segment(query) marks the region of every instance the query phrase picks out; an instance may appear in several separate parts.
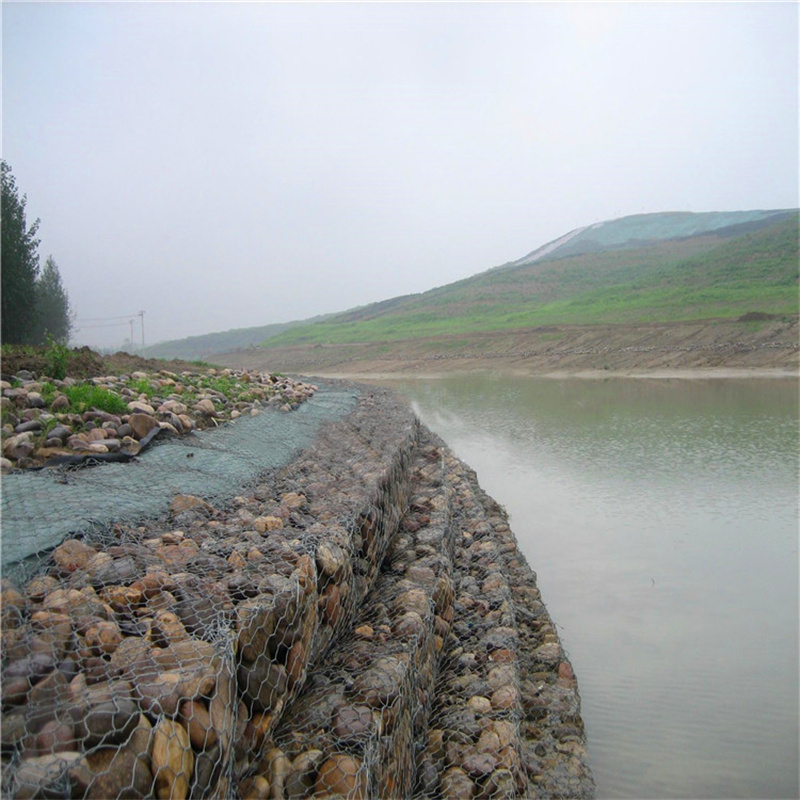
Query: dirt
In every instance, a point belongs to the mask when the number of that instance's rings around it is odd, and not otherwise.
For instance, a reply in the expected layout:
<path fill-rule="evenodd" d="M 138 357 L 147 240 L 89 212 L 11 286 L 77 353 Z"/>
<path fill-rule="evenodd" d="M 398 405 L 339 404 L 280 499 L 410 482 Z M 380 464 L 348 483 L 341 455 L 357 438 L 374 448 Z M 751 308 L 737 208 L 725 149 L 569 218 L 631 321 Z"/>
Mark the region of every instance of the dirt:
<path fill-rule="evenodd" d="M 514 331 L 359 344 L 299 346 L 279 348 L 253 348 L 214 356 L 214 361 L 224 366 L 253 368 L 324 377 L 367 377 L 430 376 L 479 371 L 535 375 L 590 377 L 626 376 L 635 377 L 799 377 L 800 349 L 797 317 L 780 319 L 707 320 L 695 322 L 574 326 L 551 326 Z"/>
<path fill-rule="evenodd" d="M 87 347 L 69 349 L 66 358 L 66 369 L 65 374 L 75 378 L 88 378 L 109 375 L 129 374 L 134 371 L 156 372 L 160 370 L 175 372 L 203 370 L 196 364 L 178 360 L 166 361 L 155 359 L 146 359 L 123 352 L 103 356 Z M 47 347 L 6 348 L 2 354 L 0 370 L 4 376 L 14 375 L 21 369 L 26 369 L 38 375 L 49 375 L 52 370 Z"/>

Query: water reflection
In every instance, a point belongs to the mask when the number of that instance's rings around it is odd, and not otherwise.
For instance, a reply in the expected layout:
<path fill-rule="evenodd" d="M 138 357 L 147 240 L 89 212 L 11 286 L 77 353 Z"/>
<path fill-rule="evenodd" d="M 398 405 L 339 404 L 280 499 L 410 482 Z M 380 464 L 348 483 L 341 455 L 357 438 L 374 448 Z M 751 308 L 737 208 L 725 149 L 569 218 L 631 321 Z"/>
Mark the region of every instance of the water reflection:
<path fill-rule="evenodd" d="M 559 381 L 524 378 L 457 377 L 448 379 L 390 382 L 413 402 L 423 422 L 440 434 L 477 472 L 484 488 L 509 510 L 520 545 L 538 574 L 544 596 L 579 675 L 593 766 L 602 797 L 796 797 L 798 793 L 798 390 L 792 381 Z"/>

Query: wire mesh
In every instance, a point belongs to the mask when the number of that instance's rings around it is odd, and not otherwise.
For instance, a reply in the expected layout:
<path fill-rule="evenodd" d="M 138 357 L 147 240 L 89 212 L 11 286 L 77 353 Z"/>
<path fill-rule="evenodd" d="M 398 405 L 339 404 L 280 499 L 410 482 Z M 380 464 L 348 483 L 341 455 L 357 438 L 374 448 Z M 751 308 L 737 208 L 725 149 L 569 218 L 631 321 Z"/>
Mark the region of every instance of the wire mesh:
<path fill-rule="evenodd" d="M 303 798 L 499 798 L 591 795 L 576 685 L 529 568 L 519 554 L 503 510 L 480 490 L 474 475 L 390 393 L 341 385 L 326 395 L 331 413 L 301 424 L 299 412 L 291 414 L 312 444 L 299 446 L 267 469 L 253 426 L 233 426 L 249 433 L 240 455 L 252 472 L 218 490 L 174 497 L 169 514 L 150 516 L 132 509 L 105 524 L 92 514 L 53 549 L 29 557 L 2 581 L 2 790 L 5 797 Z M 197 475 L 227 472 L 233 440 L 218 433 L 193 445 L 194 458 L 171 443 L 153 453 L 174 463 L 209 455 Z M 104 467 L 61 485 L 59 502 L 87 506 Z M 143 491 L 130 470 L 126 492 Z M 160 475 L 172 494 L 185 488 Z M 124 491 L 115 476 L 106 488 Z"/>

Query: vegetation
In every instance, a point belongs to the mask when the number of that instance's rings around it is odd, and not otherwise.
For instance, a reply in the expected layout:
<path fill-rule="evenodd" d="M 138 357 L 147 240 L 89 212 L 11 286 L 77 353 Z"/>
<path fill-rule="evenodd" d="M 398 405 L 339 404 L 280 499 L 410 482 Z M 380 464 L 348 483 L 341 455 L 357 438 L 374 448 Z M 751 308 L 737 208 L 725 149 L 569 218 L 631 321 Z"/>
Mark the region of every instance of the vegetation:
<path fill-rule="evenodd" d="M 256 346 L 263 341 L 288 329 L 299 325 L 310 324 L 326 317 L 316 317 L 308 320 L 285 323 L 277 323 L 258 327 L 242 328 L 190 337 L 161 343 L 147 348 L 146 354 L 150 358 L 173 358 L 189 360 L 201 366 L 210 366 L 203 359 L 212 353 L 222 353 Z"/>
<path fill-rule="evenodd" d="M 389 341 L 441 335 L 504 330 L 556 324 L 585 324 L 681 321 L 716 318 L 735 319 L 753 310 L 779 316 L 798 314 L 798 215 L 780 215 L 774 223 L 730 235 L 730 231 L 665 241 L 638 248 L 586 253 L 558 258 L 554 255 L 532 263 L 500 268 L 418 295 L 408 296 L 346 312 L 319 323 L 292 328 L 264 342 L 265 347 L 289 345 Z"/>
<path fill-rule="evenodd" d="M 8 164 L 2 160 L 0 167 L 2 182 L 2 214 L 0 218 L 2 258 L 2 341 L 7 344 L 42 344 L 49 340 L 64 344 L 68 341 L 73 322 L 68 296 L 62 284 L 58 267 L 52 256 L 48 257 L 44 269 L 40 275 L 38 248 L 40 241 L 36 236 L 40 223 L 38 219 L 28 227 L 26 216 L 27 196 L 20 197 L 14 177 Z"/>
<path fill-rule="evenodd" d="M 62 391 L 70 401 L 70 412 L 80 414 L 88 410 L 96 409 L 115 414 L 123 414 L 128 412 L 127 403 L 118 393 L 90 384 L 79 384 L 72 386 L 64 386 Z"/>

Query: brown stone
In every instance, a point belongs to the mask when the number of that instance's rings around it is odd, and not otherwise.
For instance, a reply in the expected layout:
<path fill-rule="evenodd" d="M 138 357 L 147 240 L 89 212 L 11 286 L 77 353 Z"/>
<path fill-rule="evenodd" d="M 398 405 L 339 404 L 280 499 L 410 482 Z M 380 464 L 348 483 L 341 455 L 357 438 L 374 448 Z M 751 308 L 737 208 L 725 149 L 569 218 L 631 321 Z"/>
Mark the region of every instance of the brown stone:
<path fill-rule="evenodd" d="M 84 635 L 86 645 L 102 654 L 110 655 L 116 650 L 123 637 L 117 624 L 112 621 L 105 621 L 101 620 L 89 628 Z"/>
<path fill-rule="evenodd" d="M 209 514 L 213 513 L 213 508 L 210 504 L 198 497 L 191 495 L 176 495 L 173 499 L 170 506 L 170 511 L 173 515 L 177 515 L 186 511 L 193 510 L 200 511 Z"/>
<path fill-rule="evenodd" d="M 321 766 L 315 784 L 315 793 L 319 795 L 342 795 L 347 797 L 351 800 L 366 800 L 368 793 L 368 782 L 366 774 L 359 760 L 350 756 L 342 754 L 336 754 L 328 758 Z"/>
<path fill-rule="evenodd" d="M 282 529 L 284 526 L 284 522 L 280 517 L 268 515 L 256 518 L 252 524 L 254 530 L 262 534 L 273 531 Z"/>
<path fill-rule="evenodd" d="M 184 800 L 188 798 L 194 760 L 188 733 L 180 723 L 162 717 L 154 728 L 151 760 L 157 797 L 161 800 Z"/>
<path fill-rule="evenodd" d="M 78 751 L 56 753 L 22 760 L 14 776 L 11 794 L 16 800 L 25 800 L 31 798 L 64 796 L 64 787 L 68 790 L 67 796 L 77 789 L 85 778 L 87 770 L 86 761 Z"/>
<path fill-rule="evenodd" d="M 131 798 L 144 798 L 151 795 L 153 776 L 146 762 L 138 756 L 136 749 L 130 746 L 119 748 L 101 748 L 90 753 L 86 757 L 89 769 L 93 776 L 84 795 L 88 800 L 103 800 L 120 797 Z"/>
<path fill-rule="evenodd" d="M 65 572 L 71 573 L 78 569 L 83 569 L 88 563 L 97 553 L 97 551 L 80 541 L 73 539 L 69 539 L 58 546 L 53 553 L 53 558 L 58 567 Z"/>
<path fill-rule="evenodd" d="M 312 793 L 318 769 L 324 758 L 324 753 L 320 750 L 311 749 L 300 754 L 292 762 L 291 769 L 285 781 L 285 792 L 290 799 L 307 797 Z"/>
<path fill-rule="evenodd" d="M 287 672 L 283 666 L 270 660 L 266 655 L 261 655 L 252 665 L 241 664 L 238 670 L 238 682 L 240 691 L 245 699 L 249 700 L 254 710 L 261 711 L 269 711 L 274 708 L 278 700 L 284 696 L 287 690 L 288 680 Z"/>
<path fill-rule="evenodd" d="M 341 739 L 346 739 L 362 737 L 375 728 L 372 709 L 365 705 L 346 705 L 338 708 L 333 716 L 332 723 L 334 733 Z"/>
<path fill-rule="evenodd" d="M 217 733 L 212 725 L 209 712 L 205 705 L 199 700 L 195 699 L 182 702 L 180 708 L 180 720 L 187 729 L 192 746 L 199 751 L 212 747 L 217 741 Z"/>

